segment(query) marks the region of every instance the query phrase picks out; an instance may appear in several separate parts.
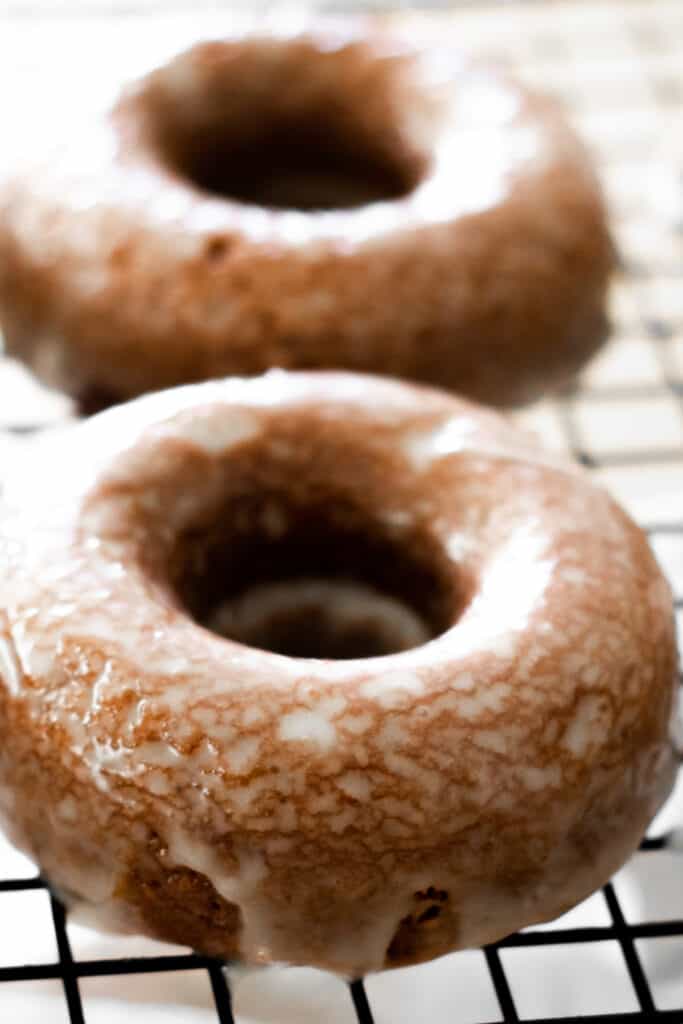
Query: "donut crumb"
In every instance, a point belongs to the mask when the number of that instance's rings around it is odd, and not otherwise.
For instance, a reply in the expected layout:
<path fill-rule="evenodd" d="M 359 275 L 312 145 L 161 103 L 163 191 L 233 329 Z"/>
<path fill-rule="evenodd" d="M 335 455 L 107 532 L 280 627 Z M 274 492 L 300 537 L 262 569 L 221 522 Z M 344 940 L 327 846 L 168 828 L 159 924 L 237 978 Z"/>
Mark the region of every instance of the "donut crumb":
<path fill-rule="evenodd" d="M 412 898 L 417 905 L 414 911 L 402 918 L 387 949 L 385 965 L 394 967 L 428 958 L 433 955 L 430 951 L 436 941 L 436 937 L 444 931 L 454 935 L 457 933 L 458 921 L 451 905 L 448 891 L 430 885 L 427 889 L 415 891 Z"/>

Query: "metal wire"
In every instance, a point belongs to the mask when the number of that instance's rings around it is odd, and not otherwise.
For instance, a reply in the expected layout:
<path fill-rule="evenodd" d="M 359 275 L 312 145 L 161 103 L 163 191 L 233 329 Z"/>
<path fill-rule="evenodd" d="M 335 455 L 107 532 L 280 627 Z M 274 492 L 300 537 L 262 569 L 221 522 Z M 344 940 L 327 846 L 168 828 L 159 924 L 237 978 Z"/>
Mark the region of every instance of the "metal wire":
<path fill-rule="evenodd" d="M 628 1015 L 624 1019 L 635 1020 L 668 1019 L 668 1013 L 656 1010 L 648 982 L 634 946 L 636 939 L 683 936 L 683 919 L 632 924 L 626 922 L 613 886 L 609 884 L 602 889 L 612 920 L 610 926 L 556 929 L 551 931 L 530 930 L 510 936 L 483 950 L 505 1023 L 529 1019 L 519 1017 L 499 953 L 500 949 L 617 941 L 621 946 L 630 978 L 641 1006 L 641 1013 Z M 66 933 L 64 910 L 55 897 L 51 896 L 52 914 L 60 961 L 53 963 L 0 968 L 0 982 L 60 978 L 63 983 L 72 1024 L 85 1021 L 76 983 L 78 978 L 101 976 L 141 974 L 194 970 L 208 971 L 220 1024 L 234 1024 L 230 992 L 222 964 L 218 961 L 192 954 L 98 960 L 74 960 Z M 373 1014 L 362 980 L 350 984 L 350 995 L 360 1024 L 373 1024 Z M 3 892 L 27 891 L 47 888 L 45 881 L 38 877 L 25 879 L 7 879 L 0 882 L 0 899 Z M 664 848 L 665 842 L 661 836 L 644 840 L 640 850 L 654 852 Z M 610 1020 L 614 1015 L 607 1014 L 581 1019 Z M 552 1018 L 565 1024 L 574 1018 Z M 677 1019 L 682 1020 L 683 1007 Z"/>

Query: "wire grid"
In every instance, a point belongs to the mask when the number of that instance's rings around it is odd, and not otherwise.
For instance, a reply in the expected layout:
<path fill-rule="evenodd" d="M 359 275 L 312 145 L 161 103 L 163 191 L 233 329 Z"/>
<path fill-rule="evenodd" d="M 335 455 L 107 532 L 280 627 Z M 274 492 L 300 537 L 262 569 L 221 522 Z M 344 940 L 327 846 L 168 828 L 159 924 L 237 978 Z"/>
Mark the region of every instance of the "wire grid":
<path fill-rule="evenodd" d="M 549 445 L 562 448 L 597 475 L 639 519 L 673 581 L 679 626 L 683 610 L 683 150 L 667 155 L 663 146 L 683 106 L 683 4 L 635 1 L 616 3 L 562 3 L 544 7 L 530 3 L 451 14 L 461 39 L 507 55 L 525 78 L 562 95 L 595 151 L 610 198 L 616 235 L 623 254 L 623 273 L 613 295 L 614 338 L 571 393 L 521 413 L 518 419 L 540 431 Z M 604 1022 L 683 1021 L 683 1003 L 660 1007 L 641 954 L 643 940 L 680 939 L 678 975 L 683 977 L 683 918 L 666 914 L 642 921 L 628 920 L 612 882 L 602 889 L 607 924 L 576 927 L 535 928 L 509 937 L 483 950 L 498 1009 L 481 1024 Z M 521 1005 L 506 957 L 508 951 L 559 947 L 566 953 L 566 975 L 571 976 L 573 950 L 595 943 L 610 943 L 621 952 L 635 1008 L 569 1016 L 538 1016 Z M 60 978 L 71 1024 L 87 1021 L 79 979 L 192 970 L 207 973 L 219 1022 L 234 1022 L 230 987 L 222 963 L 188 953 L 106 959 L 80 959 L 73 956 L 62 905 L 50 894 L 50 907 L 58 954 L 56 962 L 0 967 L 0 983 Z M 39 388 L 19 367 L 0 357 L 0 435 L 34 432 L 70 415 L 68 402 Z M 374 1008 L 362 979 L 349 984 L 349 1003 L 359 1024 L 388 1019 Z M 5 895 L 47 889 L 41 877 L 0 879 L 0 923 Z M 647 871 L 667 845 L 666 835 L 645 838 L 639 856 L 647 856 Z M 459 1024 L 458 991 L 454 991 L 448 1021 Z"/>

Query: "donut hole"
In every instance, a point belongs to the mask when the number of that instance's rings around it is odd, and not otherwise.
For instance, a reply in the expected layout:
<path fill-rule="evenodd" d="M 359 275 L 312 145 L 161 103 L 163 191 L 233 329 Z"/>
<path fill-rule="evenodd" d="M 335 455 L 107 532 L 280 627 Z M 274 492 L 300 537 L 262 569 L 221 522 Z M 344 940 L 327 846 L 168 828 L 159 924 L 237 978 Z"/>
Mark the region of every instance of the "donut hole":
<path fill-rule="evenodd" d="M 331 124 L 327 130 L 312 121 L 294 121 L 266 129 L 259 138 L 241 140 L 219 130 L 176 140 L 176 150 L 171 155 L 171 162 L 179 173 L 202 191 L 252 205 L 306 211 L 353 208 L 384 200 L 396 199 L 410 191 L 410 185 L 401 173 L 401 168 L 379 159 L 370 146 L 346 137 Z"/>
<path fill-rule="evenodd" d="M 298 658 L 347 659 L 383 656 L 416 647 L 443 633 L 452 624 L 457 603 L 451 578 L 440 567 L 438 553 L 426 532 L 417 531 L 398 539 L 379 523 L 363 518 L 358 510 L 341 502 L 297 507 L 278 497 L 256 498 L 241 497 L 222 509 L 213 525 L 187 531 L 177 540 L 173 586 L 183 606 L 199 624 L 226 638 L 256 648 Z"/>
<path fill-rule="evenodd" d="M 432 639 L 429 627 L 420 614 L 400 601 L 375 589 L 367 584 L 350 580 L 310 577 L 254 585 L 236 598 L 221 603 L 205 621 L 212 631 L 247 645 L 295 657 L 338 659 L 380 656 L 415 647 Z"/>
<path fill-rule="evenodd" d="M 135 104 L 136 117 L 143 117 L 143 134 L 166 169 L 201 191 L 251 205 L 308 211 L 351 208 L 404 196 L 414 188 L 421 176 L 423 161 L 408 144 L 401 131 L 395 83 L 396 61 L 376 59 L 359 44 L 328 50 L 304 39 L 286 42 L 271 40 L 203 44 L 178 57 L 147 80 Z"/>

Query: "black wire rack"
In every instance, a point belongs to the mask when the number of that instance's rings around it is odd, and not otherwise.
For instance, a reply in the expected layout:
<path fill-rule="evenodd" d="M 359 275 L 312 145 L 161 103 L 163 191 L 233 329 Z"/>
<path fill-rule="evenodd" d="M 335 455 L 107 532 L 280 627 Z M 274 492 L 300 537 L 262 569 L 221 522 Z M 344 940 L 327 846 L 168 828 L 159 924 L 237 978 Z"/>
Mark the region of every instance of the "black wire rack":
<path fill-rule="evenodd" d="M 683 621 L 683 148 L 666 151 L 683 111 L 683 5 L 671 0 L 560 3 L 480 4 L 455 14 L 437 15 L 455 21 L 462 42 L 505 54 L 527 79 L 550 88 L 565 100 L 596 153 L 611 202 L 616 236 L 623 254 L 623 268 L 613 301 L 614 339 L 571 393 L 522 413 L 519 420 L 539 430 L 549 445 L 562 448 L 601 479 L 641 522 L 674 585 L 677 618 Z M 575 927 L 563 921 L 513 935 L 481 951 L 491 991 L 490 1007 L 478 1016 L 463 1008 L 455 969 L 452 1000 L 439 1019 L 427 1009 L 402 1018 L 430 1024 L 593 1024 L 670 1021 L 683 1022 L 683 986 L 666 996 L 651 972 L 644 952 L 651 941 L 672 941 L 671 972 L 683 981 L 683 897 L 639 920 L 623 906 L 618 881 L 607 884 L 599 895 L 602 922 Z M 3 983 L 59 980 L 70 1024 L 85 1024 L 91 1017 L 81 990 L 86 979 L 116 977 L 124 981 L 134 975 L 204 972 L 220 1024 L 239 1022 L 227 973 L 220 962 L 184 952 L 88 959 L 74 955 L 62 905 L 47 893 L 58 958 L 47 962 L 0 966 L 0 1021 L 10 1020 L 3 1008 Z M 562 958 L 561 974 L 578 989 L 582 986 L 585 955 L 608 945 L 619 956 L 624 995 L 617 1005 L 568 1016 L 537 1013 L 516 980 L 513 958 L 556 950 Z M 28 434 L 68 415 L 68 403 L 43 391 L 18 367 L 0 358 L 0 458 L 3 434 Z M 350 983 L 346 997 L 349 1022 L 391 1024 L 372 979 Z M 647 837 L 640 848 L 641 878 L 660 875 L 663 857 L 673 857 L 666 833 Z M 48 890 L 42 877 L 0 878 L 0 933 L 12 923 L 1 907 L 8 894 Z M 0 43 L 0 77 L 11 74 L 20 29 L 9 20 Z M 400 971 L 415 987 L 426 984 L 419 968 Z M 553 985 L 558 976 L 540 966 L 537 985 Z M 455 954 L 441 962 L 446 973 L 464 954 Z M 23 73 L 31 70 L 30 61 L 24 60 Z M 683 855 L 677 868 L 683 880 Z M 53 34 L 50 45 L 60 52 Z"/>

